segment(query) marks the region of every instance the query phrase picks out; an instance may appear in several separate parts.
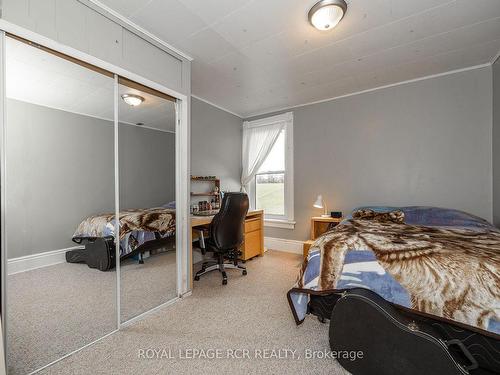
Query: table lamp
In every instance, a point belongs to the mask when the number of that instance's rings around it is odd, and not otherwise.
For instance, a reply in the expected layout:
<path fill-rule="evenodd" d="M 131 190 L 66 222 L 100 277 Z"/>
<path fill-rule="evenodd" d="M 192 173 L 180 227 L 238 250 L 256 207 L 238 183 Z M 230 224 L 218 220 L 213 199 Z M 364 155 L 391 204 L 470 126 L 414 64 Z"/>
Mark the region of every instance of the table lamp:
<path fill-rule="evenodd" d="M 322 195 L 318 195 L 318 196 L 313 206 L 313 207 L 317 208 L 324 209 L 324 214 L 320 215 L 323 217 L 330 217 L 330 216 L 327 212 L 327 208 L 326 203 L 323 198 Z"/>

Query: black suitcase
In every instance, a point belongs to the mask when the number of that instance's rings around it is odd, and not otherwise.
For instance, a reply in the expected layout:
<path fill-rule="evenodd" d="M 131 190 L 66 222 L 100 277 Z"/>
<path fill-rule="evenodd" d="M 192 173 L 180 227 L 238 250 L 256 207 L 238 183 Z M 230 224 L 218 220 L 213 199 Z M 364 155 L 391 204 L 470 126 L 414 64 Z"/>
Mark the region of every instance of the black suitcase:
<path fill-rule="evenodd" d="M 361 288 L 355 288 L 344 292 L 334 306 L 330 322 L 329 335 L 331 348 L 341 365 L 348 371 L 355 375 L 373 374 L 386 375 L 398 374 L 413 375 L 446 375 L 467 374 L 478 367 L 477 362 L 460 340 L 446 340 L 430 325 L 418 323 L 404 315 L 388 302 L 377 294 L 369 290 Z M 363 354 L 355 356 L 344 353 L 358 352 Z"/>
<path fill-rule="evenodd" d="M 107 271 L 113 269 L 116 264 L 116 259 L 114 237 L 98 237 L 96 238 L 88 238 L 82 239 L 80 243 L 86 247 L 84 249 L 71 250 L 65 253 L 67 263 L 86 263 L 91 268 L 95 268 L 101 271 Z"/>

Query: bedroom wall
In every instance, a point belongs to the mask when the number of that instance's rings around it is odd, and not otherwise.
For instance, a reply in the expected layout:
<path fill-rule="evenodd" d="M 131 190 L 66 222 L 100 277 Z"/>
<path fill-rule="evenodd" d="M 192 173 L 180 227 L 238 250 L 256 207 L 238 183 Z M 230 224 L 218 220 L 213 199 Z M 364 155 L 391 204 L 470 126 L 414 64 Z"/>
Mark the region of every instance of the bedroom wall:
<path fill-rule="evenodd" d="M 297 223 L 294 230 L 266 228 L 266 236 L 299 240 L 309 239 L 310 217 L 321 213 L 312 207 L 317 194 L 323 194 L 330 210 L 341 210 L 345 213 L 360 205 L 432 205 L 462 209 L 492 221 L 492 70 L 487 67 L 396 86 L 326 102 L 294 108 L 294 135 L 295 219 Z"/>
<path fill-rule="evenodd" d="M 192 98 L 191 107 L 191 175 L 217 175 L 221 180 L 221 189 L 231 191 L 239 191 L 240 187 L 241 165 L 242 119 L 234 115 L 195 98 Z"/>
<path fill-rule="evenodd" d="M 500 227 L 500 59 L 497 59 L 492 68 L 493 70 L 493 221 L 496 227 Z"/>
<path fill-rule="evenodd" d="M 158 131 L 120 123 L 119 142 L 120 151 L 119 155 L 120 177 L 120 209 L 131 208 L 156 207 L 175 200 L 175 134 Z"/>
<path fill-rule="evenodd" d="M 8 137 L 19 142 L 9 142 L 6 148 L 8 192 L 7 208 L 9 215 L 7 238 L 10 258 L 66 248 L 76 245 L 70 239 L 81 219 L 93 214 L 114 211 L 114 155 L 112 122 L 9 99 L 6 103 L 6 120 L 9 125 Z M 149 207 L 159 205 L 175 199 L 175 185 L 172 178 L 175 174 L 175 161 L 167 155 L 174 155 L 175 134 L 159 132 L 120 123 L 120 158 L 121 172 L 120 187 L 122 207 Z M 74 198 L 77 190 L 79 199 Z M 92 152 L 88 151 L 92 144 Z"/>

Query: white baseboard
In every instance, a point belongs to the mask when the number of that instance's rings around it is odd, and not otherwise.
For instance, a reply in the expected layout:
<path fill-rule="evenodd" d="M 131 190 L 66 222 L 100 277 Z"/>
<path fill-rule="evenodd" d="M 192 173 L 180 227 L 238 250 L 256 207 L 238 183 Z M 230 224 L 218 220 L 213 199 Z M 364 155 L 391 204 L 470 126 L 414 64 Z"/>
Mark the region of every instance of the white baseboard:
<path fill-rule="evenodd" d="M 269 237 L 264 237 L 264 243 L 266 248 L 271 250 L 275 250 L 299 254 L 303 254 L 303 241 L 285 239 Z"/>
<path fill-rule="evenodd" d="M 74 247 L 46 252 L 15 258 L 9 259 L 7 263 L 7 269 L 8 275 L 16 274 L 19 273 L 35 269 L 49 266 L 65 262 L 65 253 L 70 250 L 81 249 L 85 246 L 76 246 Z"/>

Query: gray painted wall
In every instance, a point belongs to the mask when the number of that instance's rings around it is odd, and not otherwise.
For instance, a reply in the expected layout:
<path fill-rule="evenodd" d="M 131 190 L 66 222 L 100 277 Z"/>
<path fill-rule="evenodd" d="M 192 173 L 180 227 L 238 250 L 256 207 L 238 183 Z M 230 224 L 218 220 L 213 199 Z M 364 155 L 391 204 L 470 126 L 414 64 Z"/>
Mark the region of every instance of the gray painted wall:
<path fill-rule="evenodd" d="M 7 224 L 8 258 L 12 258 L 74 246 L 70 239 L 81 219 L 93 214 L 114 211 L 114 149 L 112 122 L 8 99 L 6 108 L 7 148 L 7 205 L 8 219 Z M 121 206 L 125 208 L 158 206 L 175 198 L 175 135 L 121 124 L 119 133 Z"/>
<path fill-rule="evenodd" d="M 119 160 L 120 182 L 120 209 L 133 208 L 156 207 L 175 200 L 175 134 L 128 125 L 120 124 L 119 137 Z"/>
<path fill-rule="evenodd" d="M 493 74 L 493 139 L 492 141 L 493 145 L 493 221 L 496 227 L 500 227 L 500 58 L 492 66 Z"/>
<path fill-rule="evenodd" d="M 311 206 L 317 195 L 322 193 L 331 210 L 341 210 L 345 213 L 360 205 L 432 205 L 462 209 L 492 221 L 492 150 L 491 145 L 492 123 L 492 77 L 491 67 L 474 70 L 406 84 L 318 104 L 294 108 L 295 218 L 297 222 L 295 230 L 266 228 L 266 236 L 303 240 L 309 237 L 310 217 L 321 213 Z"/>
<path fill-rule="evenodd" d="M 215 175 L 221 178 L 221 190 L 239 191 L 240 187 L 241 165 L 242 125 L 243 121 L 238 117 L 208 104 L 195 98 L 192 98 L 191 107 L 191 175 Z M 194 185 L 192 189 L 197 189 Z"/>

